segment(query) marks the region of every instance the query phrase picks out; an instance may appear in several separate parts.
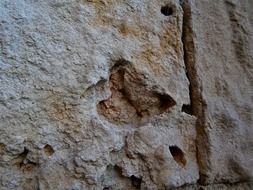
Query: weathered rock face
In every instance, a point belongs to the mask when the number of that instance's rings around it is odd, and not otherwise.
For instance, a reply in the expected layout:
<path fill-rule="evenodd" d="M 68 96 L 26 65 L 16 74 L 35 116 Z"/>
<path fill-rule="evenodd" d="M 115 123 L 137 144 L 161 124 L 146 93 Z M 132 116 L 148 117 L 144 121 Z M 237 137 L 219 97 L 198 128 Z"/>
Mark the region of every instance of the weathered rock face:
<path fill-rule="evenodd" d="M 230 185 L 234 188 L 252 189 L 250 182 L 253 178 L 253 132 L 252 128 L 253 114 L 253 78 L 252 74 L 253 62 L 253 20 L 252 1 L 191 1 L 170 0 L 166 1 L 130 0 L 49 0 L 44 1 L 24 0 L 13 1 L 0 0 L 0 189 L 105 189 L 168 189 L 183 186 L 187 189 L 230 189 L 228 185 L 214 185 L 224 183 L 247 182 L 243 184 Z"/>
<path fill-rule="evenodd" d="M 253 69 L 253 24 L 252 20 L 253 12 L 250 8 L 253 4 L 253 1 L 234 1 L 226 0 L 224 1 L 210 1 L 210 3 L 199 1 L 190 1 L 185 4 L 185 11 L 190 18 L 186 24 L 185 29 L 186 32 L 192 33 L 191 37 L 185 38 L 185 44 L 188 44 L 188 66 L 193 71 L 190 77 L 194 84 L 191 88 L 194 115 L 198 117 L 197 126 L 198 136 L 197 134 L 198 158 L 202 183 L 217 183 L 247 181 L 252 180 L 253 174 L 253 161 L 252 157 L 253 153 L 253 132 L 252 128 L 253 118 L 253 77 L 252 73 Z"/>

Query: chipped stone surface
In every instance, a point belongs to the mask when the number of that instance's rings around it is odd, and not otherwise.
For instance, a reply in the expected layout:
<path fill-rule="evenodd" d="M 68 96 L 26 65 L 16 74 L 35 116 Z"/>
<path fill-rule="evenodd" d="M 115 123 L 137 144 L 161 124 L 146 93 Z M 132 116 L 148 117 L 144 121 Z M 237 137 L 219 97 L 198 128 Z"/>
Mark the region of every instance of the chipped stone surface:
<path fill-rule="evenodd" d="M 252 180 L 252 102 L 252 39 L 252 10 L 247 8 L 251 4 L 225 1 L 209 3 L 213 6 L 210 10 L 205 1 L 155 0 L 47 0 L 43 1 L 25 0 L 0 0 L 0 7 L 0 186 L 1 190 L 32 189 L 52 190 L 73 189 L 77 190 L 90 189 L 98 190 L 137 189 L 168 189 L 184 186 L 198 188 L 197 182 L 211 183 L 232 183 Z"/>
<path fill-rule="evenodd" d="M 151 77 L 146 74 L 139 73 L 132 64 L 123 60 L 118 60 L 112 69 L 109 80 L 109 84 L 111 92 L 111 97 L 106 100 L 100 101 L 97 107 L 99 113 L 107 118 L 109 121 L 114 122 L 119 125 L 122 124 L 127 124 L 133 126 L 138 127 L 149 118 L 155 115 L 161 114 L 164 112 L 168 112 L 170 108 L 177 104 L 170 95 L 161 87 L 157 81 L 153 81 Z"/>

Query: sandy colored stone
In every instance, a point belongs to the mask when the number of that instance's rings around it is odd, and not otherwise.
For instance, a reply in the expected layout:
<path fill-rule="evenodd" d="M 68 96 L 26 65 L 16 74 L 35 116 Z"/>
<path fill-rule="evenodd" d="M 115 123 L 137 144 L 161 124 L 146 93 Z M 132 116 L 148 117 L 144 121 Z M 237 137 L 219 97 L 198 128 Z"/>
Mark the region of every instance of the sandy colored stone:
<path fill-rule="evenodd" d="M 193 114 L 198 117 L 197 124 L 197 134 L 198 158 L 200 169 L 200 180 L 202 184 L 219 183 L 233 183 L 243 181 L 251 181 L 253 176 L 252 170 L 253 164 L 253 151 L 252 147 L 253 143 L 253 132 L 252 128 L 253 114 L 252 98 L 253 96 L 253 78 L 252 74 L 253 64 L 253 60 L 252 56 L 253 52 L 253 27 L 252 17 L 253 13 L 251 8 L 253 4 L 249 1 L 224 0 L 219 2 L 213 1 L 186 1 L 184 2 L 185 18 L 185 40 L 188 68 L 190 72 L 189 77 L 192 85 L 191 89 L 192 99 Z"/>
<path fill-rule="evenodd" d="M 253 169 L 252 112 L 252 49 L 252 2 L 233 1 L 157 0 L 47 0 L 41 1 L 27 0 L 0 0 L 0 190 L 85 190 L 135 190 L 139 189 L 148 190 L 182 188 L 189 189 L 250 189 Z"/>

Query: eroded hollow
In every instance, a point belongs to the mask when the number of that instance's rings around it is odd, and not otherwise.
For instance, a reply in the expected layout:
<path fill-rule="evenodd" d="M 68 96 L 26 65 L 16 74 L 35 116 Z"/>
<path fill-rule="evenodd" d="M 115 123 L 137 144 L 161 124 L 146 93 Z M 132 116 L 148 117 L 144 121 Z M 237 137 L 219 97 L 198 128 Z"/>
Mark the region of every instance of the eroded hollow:
<path fill-rule="evenodd" d="M 170 146 L 169 149 L 171 153 L 171 154 L 176 162 L 181 166 L 183 167 L 185 166 L 187 162 L 185 158 L 184 153 L 180 148 L 174 145 L 175 146 Z"/>
<path fill-rule="evenodd" d="M 111 70 L 111 74 L 109 80 L 109 84 L 111 92 L 111 96 L 109 99 L 98 102 L 97 109 L 99 114 L 104 116 L 108 120 L 116 124 L 131 124 L 134 126 L 139 126 L 142 121 L 155 115 L 158 115 L 164 112 L 167 112 L 170 108 L 176 104 L 173 98 L 160 88 L 150 85 L 150 79 L 145 75 L 137 71 L 132 64 L 124 60 L 119 60 Z"/>
<path fill-rule="evenodd" d="M 24 163 L 25 159 L 26 160 L 28 153 L 29 152 L 27 148 L 24 148 L 24 151 L 17 156 L 17 157 L 12 160 L 13 164 L 14 165 L 18 166 L 20 169 L 21 167 Z"/>
<path fill-rule="evenodd" d="M 29 160 L 28 158 L 27 160 L 27 156 L 29 152 L 29 150 L 25 147 L 23 152 L 18 155 L 17 157 L 12 160 L 13 165 L 15 166 L 24 172 L 32 172 L 33 170 L 37 165 L 38 164 L 34 162 Z"/>
<path fill-rule="evenodd" d="M 48 156 L 49 156 L 53 155 L 55 151 L 54 151 L 53 147 L 47 144 L 46 144 L 43 149 L 45 154 Z"/>
<path fill-rule="evenodd" d="M 161 9 L 161 13 L 166 16 L 170 16 L 173 15 L 173 7 L 172 7 L 169 5 L 164 5 L 166 6 L 162 6 Z"/>

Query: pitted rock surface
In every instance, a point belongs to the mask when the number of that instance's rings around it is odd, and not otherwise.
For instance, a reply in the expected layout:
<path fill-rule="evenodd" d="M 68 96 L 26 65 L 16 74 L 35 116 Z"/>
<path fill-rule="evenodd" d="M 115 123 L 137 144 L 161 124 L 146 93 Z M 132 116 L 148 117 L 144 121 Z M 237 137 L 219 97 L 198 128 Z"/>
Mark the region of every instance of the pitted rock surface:
<path fill-rule="evenodd" d="M 253 116 L 253 79 L 252 75 L 253 61 L 253 5 L 252 1 L 226 0 L 217 1 L 205 0 L 155 0 L 46 0 L 42 1 L 28 0 L 0 0 L 0 190 L 7 190 L 71 190 L 111 190 L 140 189 L 144 190 L 171 189 L 252 189 L 253 169 L 253 132 L 252 128 Z"/>

